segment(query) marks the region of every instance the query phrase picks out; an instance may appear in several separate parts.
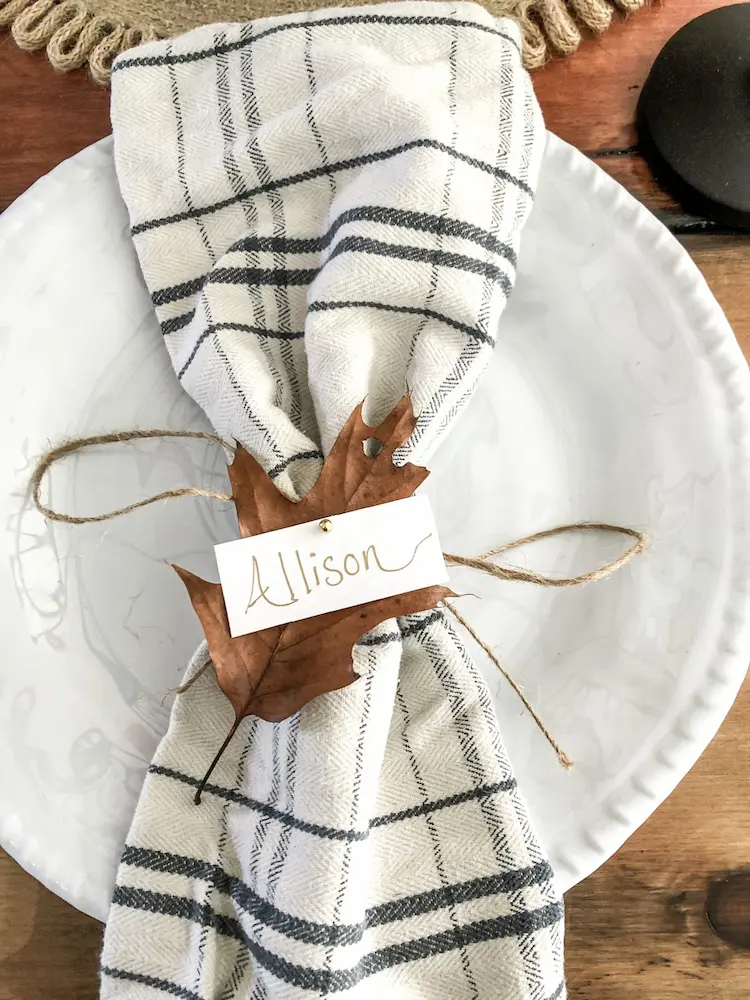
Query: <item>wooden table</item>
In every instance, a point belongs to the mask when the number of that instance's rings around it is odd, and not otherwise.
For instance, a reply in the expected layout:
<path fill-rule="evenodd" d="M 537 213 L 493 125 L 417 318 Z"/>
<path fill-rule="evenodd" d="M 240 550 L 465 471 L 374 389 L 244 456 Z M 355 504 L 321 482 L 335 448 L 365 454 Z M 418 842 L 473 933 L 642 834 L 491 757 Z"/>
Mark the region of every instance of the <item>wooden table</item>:
<path fill-rule="evenodd" d="M 570 997 L 581 1000 L 747 1000 L 750 987 L 750 680 L 715 740 L 673 795 L 607 864 L 567 895 L 567 962 Z M 750 352 L 750 236 L 735 235 L 686 214 L 656 187 L 635 149 L 634 110 L 640 88 L 657 51 L 678 27 L 706 9 L 722 5 L 714 0 L 669 0 L 665 5 L 645 9 L 596 40 L 588 40 L 574 58 L 553 64 L 534 76 L 549 128 L 584 151 L 634 193 L 677 234 L 703 272 L 731 322 L 745 353 Z M 0 36 L 0 211 L 43 173 L 108 131 L 108 94 L 96 88 L 83 73 L 57 77 L 41 57 L 21 53 L 7 36 Z M 53 896 L 0 852 L 0 1000 L 93 1000 L 97 995 L 96 967 L 102 927 Z"/>

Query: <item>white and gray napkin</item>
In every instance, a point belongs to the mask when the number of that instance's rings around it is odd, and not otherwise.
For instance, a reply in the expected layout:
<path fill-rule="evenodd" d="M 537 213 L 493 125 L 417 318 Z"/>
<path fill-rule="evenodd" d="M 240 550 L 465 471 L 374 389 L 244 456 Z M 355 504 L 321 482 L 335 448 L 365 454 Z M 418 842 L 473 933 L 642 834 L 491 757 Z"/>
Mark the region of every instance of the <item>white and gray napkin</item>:
<path fill-rule="evenodd" d="M 367 421 L 377 424 L 409 387 L 420 418 L 413 437 L 396 458 L 424 463 L 469 398 L 488 361 L 514 278 L 519 238 L 531 206 L 544 139 L 542 120 L 521 58 L 518 28 L 474 5 L 413 0 L 202 28 L 174 41 L 150 43 L 117 59 L 113 76 L 113 120 L 117 168 L 138 254 L 177 376 L 222 436 L 242 441 L 289 497 L 305 495 L 349 412 L 365 397 Z M 193 792 L 234 717 L 210 670 L 180 698 L 148 774 L 123 854 L 102 957 L 102 997 L 135 1000 L 305 1000 L 334 997 L 368 1000 L 553 1000 L 564 997 L 562 904 L 533 832 L 502 745 L 489 694 L 450 622 L 440 610 L 383 623 L 354 649 L 356 684 L 318 699 L 283 724 L 245 720 L 196 807 Z"/>

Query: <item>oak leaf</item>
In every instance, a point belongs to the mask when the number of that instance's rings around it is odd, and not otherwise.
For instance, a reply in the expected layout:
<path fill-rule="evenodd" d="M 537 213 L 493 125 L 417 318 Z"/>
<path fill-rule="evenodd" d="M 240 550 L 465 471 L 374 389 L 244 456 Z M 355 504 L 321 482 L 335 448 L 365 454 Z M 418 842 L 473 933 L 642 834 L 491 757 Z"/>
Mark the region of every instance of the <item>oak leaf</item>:
<path fill-rule="evenodd" d="M 219 685 L 235 710 L 234 724 L 200 784 L 195 798 L 198 803 L 204 785 L 243 718 L 251 716 L 274 722 L 286 719 L 318 695 L 345 687 L 358 679 L 352 664 L 352 647 L 362 636 L 386 619 L 431 609 L 452 592 L 443 586 L 430 587 L 231 638 L 221 585 L 205 581 L 186 570 L 175 566 L 189 593 L 204 630 Z M 280 492 L 256 460 L 240 445 L 228 470 L 242 538 L 411 496 L 429 474 L 427 469 L 410 464 L 397 467 L 393 464 L 393 452 L 408 440 L 416 424 L 410 398 L 406 395 L 378 427 L 369 427 L 362 418 L 362 404 L 356 408 L 341 431 L 312 490 L 300 502 L 292 502 Z M 366 454 L 367 439 L 375 439 L 381 446 L 376 456 Z"/>

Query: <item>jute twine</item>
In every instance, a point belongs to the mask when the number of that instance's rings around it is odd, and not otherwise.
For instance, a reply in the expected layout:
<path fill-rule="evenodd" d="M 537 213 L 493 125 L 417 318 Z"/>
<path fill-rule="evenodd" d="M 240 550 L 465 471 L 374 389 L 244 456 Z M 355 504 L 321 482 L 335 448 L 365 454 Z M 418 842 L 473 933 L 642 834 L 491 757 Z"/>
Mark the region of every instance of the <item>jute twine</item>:
<path fill-rule="evenodd" d="M 66 71 L 88 64 L 94 80 L 102 85 L 108 83 L 114 58 L 127 49 L 146 41 L 178 35 L 200 25 L 218 22 L 236 22 L 337 5 L 334 0 L 0 0 L 0 28 L 10 29 L 17 44 L 28 51 L 46 48 L 49 60 L 57 70 Z M 615 10 L 629 13 L 642 7 L 646 0 L 483 0 L 483 4 L 494 16 L 506 16 L 519 21 L 523 33 L 525 66 L 532 70 L 541 66 L 553 55 L 567 56 L 576 50 L 582 39 L 582 31 L 598 35 L 608 28 Z M 374 0 L 347 0 L 347 5 L 360 5 Z"/>
<path fill-rule="evenodd" d="M 629 563 L 646 548 L 647 536 L 636 529 L 599 522 L 578 522 L 544 530 L 491 549 L 475 557 L 443 553 L 447 565 L 468 567 L 500 579 L 556 588 L 578 586 L 607 578 Z M 217 436 L 207 432 L 146 429 L 116 432 L 71 440 L 48 451 L 39 460 L 30 479 L 31 496 L 36 509 L 49 520 L 75 525 L 100 522 L 118 517 L 158 501 L 188 496 L 230 501 L 233 495 L 194 487 L 186 487 L 161 492 L 105 513 L 85 516 L 70 515 L 47 505 L 41 499 L 42 485 L 47 473 L 54 464 L 73 454 L 95 446 L 159 438 L 185 438 L 203 440 L 219 445 L 232 452 L 235 447 Z M 570 577 L 554 577 L 523 568 L 492 563 L 491 559 L 510 551 L 535 542 L 573 532 L 616 533 L 632 538 L 633 542 L 622 555 L 588 572 Z M 504 677 L 529 713 L 565 768 L 570 768 L 573 763 L 554 738 L 519 686 L 502 664 L 496 653 L 476 632 L 455 607 L 444 601 L 444 606 L 474 639 Z M 181 695 L 213 664 L 209 658 L 186 684 L 174 690 Z"/>

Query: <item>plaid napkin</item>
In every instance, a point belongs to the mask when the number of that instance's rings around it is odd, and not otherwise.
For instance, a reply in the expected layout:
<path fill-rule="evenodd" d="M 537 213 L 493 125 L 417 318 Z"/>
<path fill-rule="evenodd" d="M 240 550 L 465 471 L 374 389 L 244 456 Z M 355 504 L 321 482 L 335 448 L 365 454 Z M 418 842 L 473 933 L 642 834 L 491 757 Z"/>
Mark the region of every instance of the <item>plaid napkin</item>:
<path fill-rule="evenodd" d="M 175 41 L 150 43 L 117 59 L 113 76 L 113 118 L 118 178 L 131 216 L 133 237 L 177 376 L 222 436 L 242 441 L 289 497 L 301 498 L 318 476 L 322 459 L 355 404 L 365 398 L 367 421 L 377 424 L 410 386 L 420 422 L 397 459 L 424 463 L 470 396 L 488 360 L 513 281 L 519 236 L 530 209 L 543 143 L 542 119 L 521 61 L 518 29 L 473 5 L 415 1 L 201 28 Z M 309 1000 L 313 998 L 553 1000 L 563 996 L 561 901 L 533 833 L 501 742 L 489 694 L 452 626 L 440 610 L 382 624 L 354 647 L 356 684 L 318 699 L 283 724 L 246 719 L 216 770 L 199 807 L 192 803 L 196 786 L 234 717 L 210 670 L 179 698 L 147 777 L 119 869 L 102 959 L 102 997 L 147 1000 L 166 995 L 190 1000 Z M 201 648 L 187 674 L 197 671 L 205 654 Z"/>

